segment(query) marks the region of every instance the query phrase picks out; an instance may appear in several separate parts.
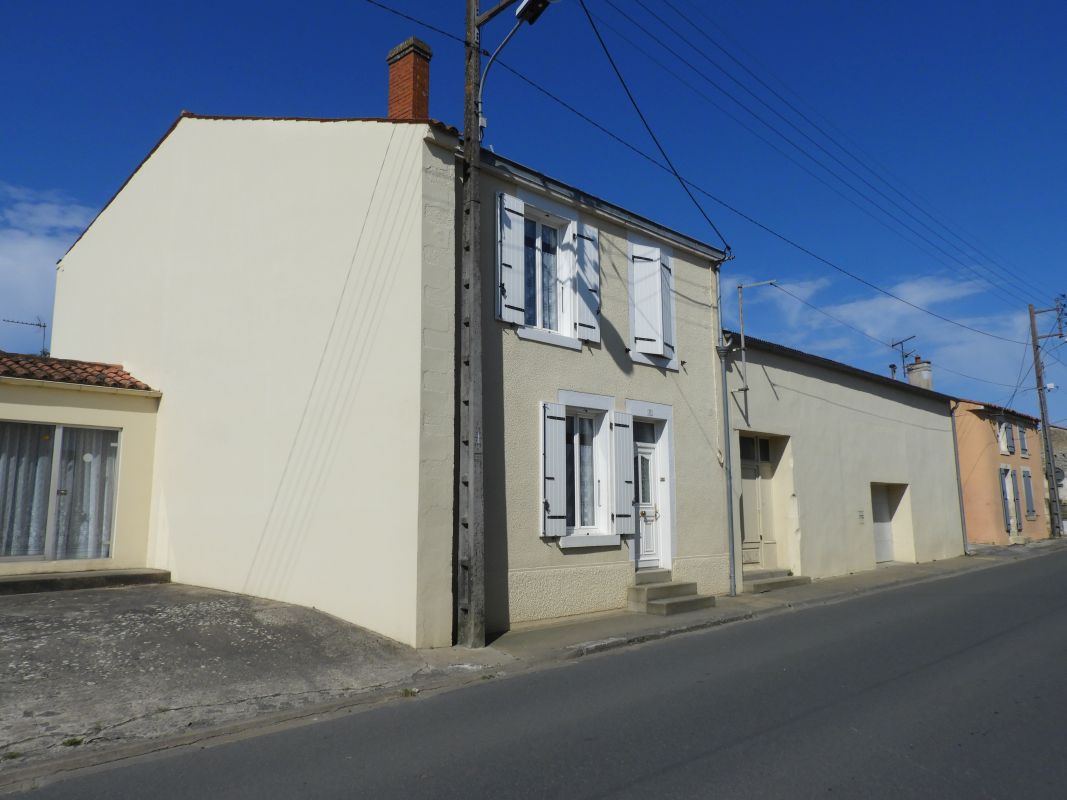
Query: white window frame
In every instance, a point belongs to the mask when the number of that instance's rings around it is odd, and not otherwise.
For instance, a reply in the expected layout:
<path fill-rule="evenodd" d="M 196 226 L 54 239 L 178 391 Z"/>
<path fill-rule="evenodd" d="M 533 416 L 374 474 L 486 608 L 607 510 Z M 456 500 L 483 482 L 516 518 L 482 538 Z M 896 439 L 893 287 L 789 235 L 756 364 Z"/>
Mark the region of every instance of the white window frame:
<path fill-rule="evenodd" d="M 558 330 L 552 330 L 537 326 L 513 323 L 516 334 L 521 339 L 543 343 L 578 351 L 582 350 L 583 340 L 578 338 L 575 331 L 575 322 L 577 318 L 577 262 L 576 239 L 578 227 L 578 217 L 575 211 L 559 203 L 524 189 L 515 189 L 511 187 L 511 196 L 521 200 L 524 206 L 523 216 L 525 229 L 525 220 L 532 220 L 541 225 L 549 225 L 559 230 L 559 240 L 557 244 L 557 280 L 559 284 Z M 537 278 L 538 321 L 541 316 L 541 291 L 540 251 L 539 247 Z M 498 226 L 495 236 L 499 250 L 500 231 Z M 499 307 L 496 318 L 500 319 Z M 525 272 L 525 257 L 522 267 Z"/>
<path fill-rule="evenodd" d="M 1014 442 L 1014 433 L 1010 431 L 1011 422 L 1005 420 L 998 423 L 998 437 L 1001 455 L 1006 456 L 1014 455 L 1015 451 Z M 1009 433 L 1011 433 L 1011 441 L 1013 446 L 1009 448 Z"/>
<path fill-rule="evenodd" d="M 21 562 L 60 562 L 79 563 L 89 561 L 107 561 L 113 559 L 116 545 L 116 530 L 119 504 L 124 435 L 122 428 L 102 425 L 85 425 L 58 423 L 53 421 L 1 418 L 0 422 L 7 423 L 46 426 L 53 428 L 53 448 L 49 481 L 49 493 L 43 551 L 41 555 L 9 556 L 0 556 L 0 563 Z M 56 544 L 56 523 L 59 473 L 64 429 L 68 428 L 109 431 L 117 432 L 115 472 L 116 479 L 112 501 L 114 510 L 111 530 L 108 534 L 109 544 L 107 556 L 90 559 L 58 559 L 54 557 Z"/>
<path fill-rule="evenodd" d="M 558 542 L 561 549 L 620 546 L 621 536 L 611 533 L 610 519 L 614 501 L 613 494 L 614 489 L 612 452 L 613 444 L 609 422 L 616 403 L 613 397 L 573 391 L 559 390 L 556 401 L 565 407 L 567 415 L 593 417 L 595 421 L 594 436 L 594 475 L 601 485 L 593 488 L 597 498 L 596 524 L 592 527 L 567 527 L 567 535 L 559 537 Z"/>
<path fill-rule="evenodd" d="M 629 328 L 627 342 L 628 353 L 633 363 L 646 365 L 677 372 L 680 368 L 676 300 L 677 289 L 676 260 L 670 247 L 661 241 L 645 237 L 630 231 L 628 237 L 627 267 L 628 271 L 627 284 L 629 315 Z M 650 354 L 637 351 L 634 336 L 636 325 L 636 301 L 634 263 L 634 245 L 655 247 L 660 250 L 661 258 L 667 258 L 670 262 L 675 288 L 671 293 L 669 300 L 671 315 L 671 328 L 670 335 L 674 349 L 674 356 L 670 358 Z"/>

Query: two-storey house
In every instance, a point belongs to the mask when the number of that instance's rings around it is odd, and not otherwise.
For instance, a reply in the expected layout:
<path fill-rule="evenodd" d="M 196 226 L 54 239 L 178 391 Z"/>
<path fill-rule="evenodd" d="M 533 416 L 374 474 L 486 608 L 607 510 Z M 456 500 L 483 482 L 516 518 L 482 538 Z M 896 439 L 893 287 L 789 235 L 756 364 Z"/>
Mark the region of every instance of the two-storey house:
<path fill-rule="evenodd" d="M 1037 418 L 995 404 L 960 400 L 955 412 L 961 480 L 968 537 L 972 543 L 1008 544 L 1049 537 L 1046 502 L 1046 489 Z"/>

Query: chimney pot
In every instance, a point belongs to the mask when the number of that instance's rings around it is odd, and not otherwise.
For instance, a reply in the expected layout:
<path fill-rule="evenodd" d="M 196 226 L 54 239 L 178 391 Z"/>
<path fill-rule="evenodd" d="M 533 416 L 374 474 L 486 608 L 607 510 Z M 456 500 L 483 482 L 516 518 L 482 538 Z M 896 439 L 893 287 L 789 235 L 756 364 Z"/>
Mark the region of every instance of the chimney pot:
<path fill-rule="evenodd" d="M 396 120 L 425 120 L 429 118 L 429 66 L 432 55 L 432 50 L 429 45 L 415 37 L 411 37 L 389 51 L 387 58 L 389 77 L 388 118 Z"/>

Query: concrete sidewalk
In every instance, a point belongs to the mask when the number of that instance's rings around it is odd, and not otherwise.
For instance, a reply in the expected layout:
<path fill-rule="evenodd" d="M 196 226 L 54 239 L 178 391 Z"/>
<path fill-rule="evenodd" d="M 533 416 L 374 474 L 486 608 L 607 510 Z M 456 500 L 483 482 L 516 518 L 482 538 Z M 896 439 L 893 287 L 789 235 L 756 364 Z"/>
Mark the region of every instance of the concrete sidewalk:
<path fill-rule="evenodd" d="M 920 564 L 889 564 L 874 570 L 823 580 L 762 594 L 744 594 L 733 597 L 718 597 L 716 607 L 668 617 L 660 617 L 622 611 L 588 615 L 550 624 L 519 627 L 503 635 L 492 643 L 492 647 L 524 663 L 530 664 L 564 660 L 790 610 L 846 600 L 852 597 L 902 586 L 946 578 L 1067 549 L 1067 538 L 1008 547 L 972 546 L 969 555 L 943 561 Z"/>

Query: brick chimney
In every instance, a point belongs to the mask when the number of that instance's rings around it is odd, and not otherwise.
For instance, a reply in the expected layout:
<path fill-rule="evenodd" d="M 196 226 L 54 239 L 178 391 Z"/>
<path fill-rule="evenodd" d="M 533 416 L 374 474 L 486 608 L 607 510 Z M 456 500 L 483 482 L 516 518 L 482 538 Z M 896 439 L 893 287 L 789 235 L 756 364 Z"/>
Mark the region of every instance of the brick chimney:
<path fill-rule="evenodd" d="M 388 118 L 400 120 L 424 120 L 429 118 L 429 64 L 432 57 L 432 51 L 429 45 L 415 37 L 411 37 L 388 52 L 389 78 Z"/>
<path fill-rule="evenodd" d="M 919 356 L 915 356 L 914 362 L 906 365 L 906 373 L 908 382 L 912 385 L 931 390 L 933 389 L 932 372 L 932 366 L 930 361 L 922 360 Z"/>

